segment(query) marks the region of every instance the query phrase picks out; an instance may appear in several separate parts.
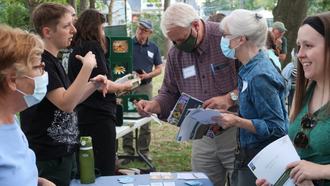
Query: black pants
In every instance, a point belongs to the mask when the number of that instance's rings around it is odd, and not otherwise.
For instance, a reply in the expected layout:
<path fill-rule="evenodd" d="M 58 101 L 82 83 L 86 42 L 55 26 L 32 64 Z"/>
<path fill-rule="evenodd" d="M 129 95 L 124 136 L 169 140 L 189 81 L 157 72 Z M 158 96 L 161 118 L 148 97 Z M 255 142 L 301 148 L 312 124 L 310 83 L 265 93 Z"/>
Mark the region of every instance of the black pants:
<path fill-rule="evenodd" d="M 78 125 L 80 133 L 80 136 L 91 136 L 92 138 L 93 149 L 95 162 L 95 168 L 100 170 L 102 176 L 110 176 L 115 175 L 115 170 L 116 148 L 116 129 L 115 131 L 116 122 L 115 118 L 110 117 L 106 120 L 88 124 L 80 124 Z"/>

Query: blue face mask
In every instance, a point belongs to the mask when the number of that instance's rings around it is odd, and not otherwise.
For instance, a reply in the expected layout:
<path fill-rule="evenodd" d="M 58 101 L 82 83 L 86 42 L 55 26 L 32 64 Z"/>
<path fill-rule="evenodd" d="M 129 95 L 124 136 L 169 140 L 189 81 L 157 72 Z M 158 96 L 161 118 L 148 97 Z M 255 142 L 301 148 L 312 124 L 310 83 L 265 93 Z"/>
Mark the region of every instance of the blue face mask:
<path fill-rule="evenodd" d="M 237 38 L 235 37 L 230 39 L 222 37 L 220 47 L 221 45 L 222 52 L 227 58 L 236 59 L 234 56 L 235 54 L 235 48 L 237 48 L 239 45 L 234 48 L 232 49 L 229 48 L 230 42 L 230 40 L 235 39 L 233 38 Z"/>
<path fill-rule="evenodd" d="M 28 78 L 34 80 L 34 85 L 35 85 L 34 89 L 34 93 L 32 95 L 26 94 L 23 92 L 17 89 L 16 90 L 24 95 L 24 98 L 26 103 L 28 107 L 30 107 L 39 103 L 45 96 L 47 92 L 48 78 L 48 73 L 46 72 L 41 76 L 35 77 L 33 78 L 26 76 Z"/>

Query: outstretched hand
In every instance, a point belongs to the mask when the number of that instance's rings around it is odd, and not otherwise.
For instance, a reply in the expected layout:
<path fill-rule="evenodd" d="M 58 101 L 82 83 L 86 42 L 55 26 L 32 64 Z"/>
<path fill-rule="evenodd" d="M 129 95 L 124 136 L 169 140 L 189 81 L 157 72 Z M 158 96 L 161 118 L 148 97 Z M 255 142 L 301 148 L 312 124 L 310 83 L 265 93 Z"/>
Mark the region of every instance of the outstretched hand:
<path fill-rule="evenodd" d="M 101 87 L 103 91 L 103 96 L 105 97 L 107 93 L 109 84 L 108 80 L 106 75 L 98 75 L 95 77 L 90 79 L 90 81 L 94 82 L 92 81 L 94 81 L 98 83 Z"/>
<path fill-rule="evenodd" d="M 86 65 L 87 65 L 92 68 L 97 68 L 97 65 L 95 55 L 90 51 L 83 57 L 79 55 L 74 56 L 79 60 L 82 61 L 83 64 Z"/>

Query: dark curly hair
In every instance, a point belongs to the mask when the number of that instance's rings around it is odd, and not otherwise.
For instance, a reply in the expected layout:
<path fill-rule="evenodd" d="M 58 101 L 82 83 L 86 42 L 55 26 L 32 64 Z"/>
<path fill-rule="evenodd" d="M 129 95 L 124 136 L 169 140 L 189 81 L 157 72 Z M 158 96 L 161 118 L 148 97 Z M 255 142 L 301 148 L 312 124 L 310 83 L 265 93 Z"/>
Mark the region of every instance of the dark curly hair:
<path fill-rule="evenodd" d="M 100 44 L 105 53 L 107 52 L 106 45 L 106 40 L 105 36 L 101 34 L 100 25 L 106 22 L 106 19 L 104 15 L 99 11 L 95 9 L 87 9 L 80 15 L 77 21 L 74 26 L 76 27 L 77 31 L 78 32 L 74 35 L 73 40 L 71 46 L 80 45 L 86 41 L 94 41 Z"/>

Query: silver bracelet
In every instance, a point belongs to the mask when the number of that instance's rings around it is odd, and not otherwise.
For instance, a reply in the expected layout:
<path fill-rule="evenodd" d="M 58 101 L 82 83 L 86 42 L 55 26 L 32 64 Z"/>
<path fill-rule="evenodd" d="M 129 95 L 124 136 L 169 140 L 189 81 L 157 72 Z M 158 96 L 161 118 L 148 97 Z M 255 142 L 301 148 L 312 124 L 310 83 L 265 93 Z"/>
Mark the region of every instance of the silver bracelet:
<path fill-rule="evenodd" d="M 92 82 L 96 88 L 100 88 L 101 86 L 97 83 L 99 82 L 94 81 Z"/>

